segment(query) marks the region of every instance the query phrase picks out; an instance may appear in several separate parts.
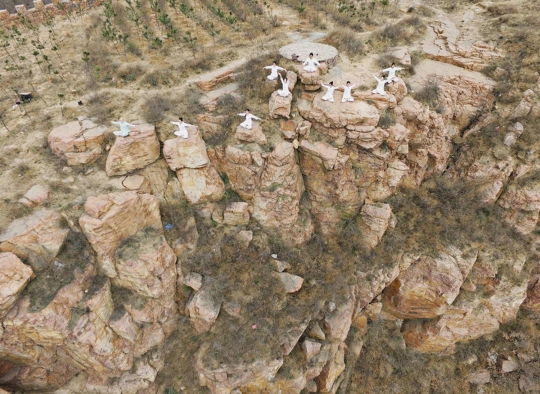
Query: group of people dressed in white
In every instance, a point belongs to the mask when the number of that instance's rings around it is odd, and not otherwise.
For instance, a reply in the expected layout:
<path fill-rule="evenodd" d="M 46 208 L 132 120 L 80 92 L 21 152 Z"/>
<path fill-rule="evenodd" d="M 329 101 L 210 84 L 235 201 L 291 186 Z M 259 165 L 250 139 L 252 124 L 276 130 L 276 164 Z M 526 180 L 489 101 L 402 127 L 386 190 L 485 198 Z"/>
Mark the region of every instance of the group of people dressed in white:
<path fill-rule="evenodd" d="M 348 81 L 340 87 L 334 85 L 333 80 L 326 84 L 320 84 L 327 90 L 321 100 L 334 102 L 334 91 L 341 88 L 343 90 L 342 103 L 349 102 L 353 102 L 352 90 L 357 86 Z M 386 95 L 385 89 L 385 85 L 391 82 L 397 82 L 398 78 L 395 73 L 403 69 L 395 66 L 394 62 L 392 66 L 381 71 L 388 74 L 386 78 L 379 78 L 376 74 L 372 74 L 377 81 L 377 87 L 372 92 L 372 94 Z M 289 84 L 287 77 L 283 78 L 279 71 L 288 71 L 279 65 L 274 61 L 272 65 L 263 68 L 270 70 L 270 74 L 266 77 L 270 80 L 275 80 L 279 77 L 283 88 L 278 90 L 277 94 L 282 97 L 286 97 L 290 95 Z M 179 129 L 173 133 L 180 138 L 187 139 L 189 135 L 187 127 L 194 126 L 185 122 L 181 116 L 178 122 L 170 122 Z M 138 127 L 121 119 L 120 121 L 111 123 L 120 126 L 120 130 L 113 132 L 117 136 L 127 137 L 131 130 L 131 128 Z M 307 72 L 316 72 L 320 63 L 311 52 L 308 57 L 303 63 L 303 70 Z M 248 108 L 245 112 L 237 114 L 246 118 L 239 126 L 251 130 L 253 126 L 253 119 L 260 120 L 260 118 L 252 114 Z"/>

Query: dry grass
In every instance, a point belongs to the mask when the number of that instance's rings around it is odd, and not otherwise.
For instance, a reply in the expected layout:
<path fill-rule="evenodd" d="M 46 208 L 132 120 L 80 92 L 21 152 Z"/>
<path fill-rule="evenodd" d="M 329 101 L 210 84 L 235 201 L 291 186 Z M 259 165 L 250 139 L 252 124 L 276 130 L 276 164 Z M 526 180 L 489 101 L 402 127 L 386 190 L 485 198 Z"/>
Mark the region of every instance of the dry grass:
<path fill-rule="evenodd" d="M 426 24 L 420 17 L 415 15 L 406 18 L 394 24 L 388 24 L 381 28 L 373 32 L 370 42 L 377 48 L 384 48 L 406 44 L 409 45 L 415 40 L 423 36 L 426 30 Z"/>
<path fill-rule="evenodd" d="M 364 45 L 363 41 L 358 38 L 356 33 L 352 30 L 347 28 L 337 28 L 332 31 L 325 39 L 325 43 L 326 43 L 335 47 L 341 52 L 342 51 L 344 52 L 352 59 L 358 58 L 364 54 Z"/>

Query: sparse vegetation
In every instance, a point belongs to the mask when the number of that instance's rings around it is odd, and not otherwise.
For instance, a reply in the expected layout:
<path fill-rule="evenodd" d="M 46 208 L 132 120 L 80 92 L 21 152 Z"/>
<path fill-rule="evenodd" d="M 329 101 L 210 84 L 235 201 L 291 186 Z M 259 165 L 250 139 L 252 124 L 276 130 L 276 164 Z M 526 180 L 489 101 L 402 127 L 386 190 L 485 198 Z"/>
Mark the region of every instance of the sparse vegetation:
<path fill-rule="evenodd" d="M 330 45 L 335 46 L 339 51 L 343 51 L 348 54 L 349 57 L 353 59 L 358 58 L 364 53 L 364 45 L 363 41 L 358 38 L 356 33 L 352 30 L 345 28 L 339 28 L 335 29 L 326 37 L 325 42 Z"/>

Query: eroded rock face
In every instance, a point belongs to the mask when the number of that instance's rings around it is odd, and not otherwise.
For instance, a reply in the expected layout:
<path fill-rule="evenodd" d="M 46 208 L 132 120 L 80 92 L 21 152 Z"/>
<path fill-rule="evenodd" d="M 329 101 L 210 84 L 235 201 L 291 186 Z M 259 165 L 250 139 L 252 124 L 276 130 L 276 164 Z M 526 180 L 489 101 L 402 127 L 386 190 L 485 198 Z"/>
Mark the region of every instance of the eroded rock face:
<path fill-rule="evenodd" d="M 52 130 L 48 137 L 48 142 L 51 149 L 56 155 L 65 159 L 68 165 L 76 165 L 92 163 L 98 159 L 103 151 L 102 146 L 104 142 L 104 134 L 106 127 L 97 125 L 89 119 L 84 119 L 81 121 L 74 121 L 58 127 Z"/>
<path fill-rule="evenodd" d="M 57 212 L 50 210 L 41 210 L 23 218 L 17 219 L 11 223 L 5 233 L 0 236 L 0 252 L 11 252 L 30 265 L 37 272 L 46 268 L 54 259 L 62 247 L 69 231 L 62 216 Z"/>
<path fill-rule="evenodd" d="M 85 234 L 98 256 L 98 262 L 103 273 L 112 278 L 118 275 L 114 261 L 114 253 L 120 244 L 144 228 L 150 227 L 162 232 L 162 226 L 159 209 L 159 203 L 156 197 L 148 194 L 138 194 L 134 192 L 120 192 L 93 197 L 89 197 L 84 206 L 87 213 L 80 218 L 79 223 Z"/>
<path fill-rule="evenodd" d="M 360 212 L 359 224 L 359 230 L 362 235 L 362 241 L 365 247 L 372 250 L 381 240 L 389 225 L 393 224 L 393 216 L 391 207 L 389 204 L 377 203 L 368 203 L 364 204 Z"/>
<path fill-rule="evenodd" d="M 507 210 L 506 220 L 521 234 L 530 234 L 535 228 L 538 221 L 540 210 L 540 183 L 536 178 L 534 173 L 523 177 L 511 183 L 500 197 L 497 203 Z"/>
<path fill-rule="evenodd" d="M 0 253 L 0 319 L 4 317 L 18 300 L 20 294 L 27 284 L 34 276 L 32 269 L 24 264 L 22 262 L 17 256 L 11 253 Z"/>
<path fill-rule="evenodd" d="M 210 162 L 206 150 L 206 144 L 200 135 L 197 127 L 193 126 L 188 128 L 188 138 L 173 138 L 165 141 L 163 148 L 163 155 L 169 166 L 173 171 L 183 168 L 200 168 L 204 167 Z"/>
<path fill-rule="evenodd" d="M 138 169 L 141 169 L 154 162 L 160 157 L 160 145 L 153 125 L 143 123 L 138 125 L 127 137 L 117 137 L 114 144 L 110 150 L 107 158 L 106 167 L 106 172 L 108 176 L 124 175 Z"/>
<path fill-rule="evenodd" d="M 252 129 L 250 130 L 240 126 L 238 126 L 235 133 L 235 137 L 239 142 L 244 143 L 255 143 L 263 145 L 267 143 L 267 139 L 259 123 L 254 123 Z"/>
<path fill-rule="evenodd" d="M 197 204 L 214 201 L 219 201 L 223 197 L 224 189 L 224 183 L 213 166 L 209 165 L 202 168 L 184 168 L 177 171 L 177 176 L 179 180 L 186 198 L 190 204 Z"/>
<path fill-rule="evenodd" d="M 302 117 L 311 122 L 313 127 L 322 134 L 333 139 L 340 145 L 344 143 L 348 131 L 368 132 L 374 130 L 379 120 L 380 115 L 376 107 L 362 100 L 357 100 L 347 105 L 342 105 L 337 101 L 333 103 L 322 100 L 322 95 L 318 94 L 311 102 L 304 99 L 298 100 L 298 109 Z"/>
<path fill-rule="evenodd" d="M 293 144 L 282 140 L 276 147 L 272 153 L 268 155 L 264 168 L 261 174 L 258 189 L 253 198 L 253 217 L 264 227 L 277 232 L 284 238 L 291 238 L 291 233 L 298 233 L 292 229 L 300 220 L 300 200 L 304 190 L 304 185 L 300 169 L 296 161 L 296 156 Z M 312 226 L 303 223 L 301 227 L 305 232 L 300 243 L 304 242 L 311 236 Z"/>
<path fill-rule="evenodd" d="M 340 222 L 343 215 L 352 215 L 357 212 L 361 202 L 355 182 L 353 169 L 348 156 L 344 155 L 336 148 L 322 141 L 313 143 L 306 139 L 302 139 L 299 146 L 300 156 L 300 166 L 305 178 L 307 192 L 312 205 L 311 212 L 317 219 L 321 233 L 326 236 L 336 235 L 340 230 Z"/>
<path fill-rule="evenodd" d="M 411 266 L 399 275 L 384 292 L 384 304 L 385 310 L 400 318 L 433 318 L 444 313 L 460 293 L 460 288 L 476 260 L 476 254 L 473 250 L 464 252 L 452 246 L 439 251 L 437 257 L 433 258 L 424 254 L 414 261 Z"/>
<path fill-rule="evenodd" d="M 498 329 L 500 324 L 505 324 L 515 319 L 520 306 L 525 300 L 527 293 L 528 274 L 522 270 L 525 260 L 524 256 L 503 255 L 496 251 L 481 251 L 470 274 L 471 280 L 471 285 L 468 290 L 462 289 L 463 294 L 449 307 L 444 314 L 434 319 L 422 320 L 406 320 L 402 327 L 403 336 L 407 345 L 421 351 L 430 352 L 453 351 L 456 342 L 466 342 L 494 332 Z M 500 270 L 504 265 L 511 267 L 513 272 L 507 274 Z"/>
<path fill-rule="evenodd" d="M 203 280 L 202 285 L 191 297 L 187 304 L 186 308 L 189 314 L 191 322 L 198 333 L 201 333 L 209 330 L 217 318 L 219 314 L 223 300 L 223 297 L 216 281 L 210 278 L 206 277 Z"/>

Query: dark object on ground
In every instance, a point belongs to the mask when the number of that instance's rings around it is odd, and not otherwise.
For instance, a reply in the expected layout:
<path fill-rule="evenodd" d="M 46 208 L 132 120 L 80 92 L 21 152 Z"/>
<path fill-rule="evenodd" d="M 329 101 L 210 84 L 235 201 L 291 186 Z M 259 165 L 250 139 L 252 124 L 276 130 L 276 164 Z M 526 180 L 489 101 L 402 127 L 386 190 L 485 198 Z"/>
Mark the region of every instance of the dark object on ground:
<path fill-rule="evenodd" d="M 81 99 L 80 101 L 79 99 L 78 104 L 80 106 L 84 105 L 84 104 Z"/>
<path fill-rule="evenodd" d="M 19 95 L 22 102 L 27 102 L 31 101 L 33 97 L 32 93 L 20 93 Z"/>

